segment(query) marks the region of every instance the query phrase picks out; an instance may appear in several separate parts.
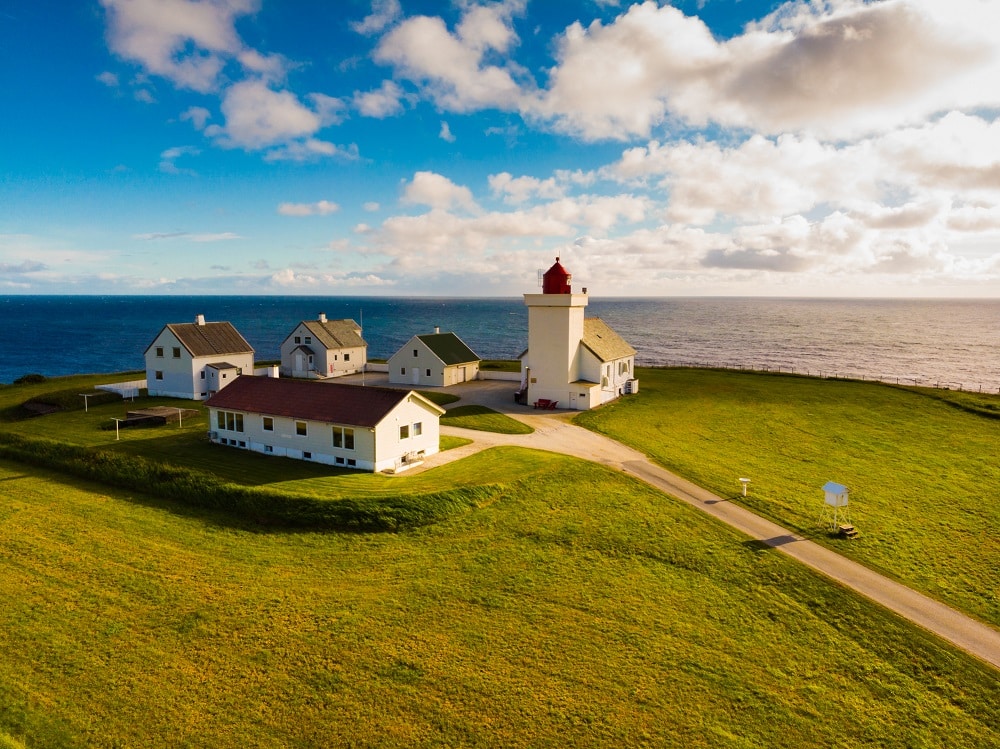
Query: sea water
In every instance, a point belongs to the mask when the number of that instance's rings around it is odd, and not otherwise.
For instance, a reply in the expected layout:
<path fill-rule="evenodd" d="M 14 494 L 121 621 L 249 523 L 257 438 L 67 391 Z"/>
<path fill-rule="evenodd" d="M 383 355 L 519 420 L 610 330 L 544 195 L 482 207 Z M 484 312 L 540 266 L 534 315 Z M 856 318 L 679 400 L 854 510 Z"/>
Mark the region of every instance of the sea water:
<path fill-rule="evenodd" d="M 1000 391 L 1000 300 L 863 300 L 740 298 L 678 298 L 606 299 L 592 296 L 585 314 L 601 317 L 636 349 L 638 365 L 728 366 L 871 379 L 994 392 Z M 362 324 L 370 358 L 387 358 L 414 335 L 432 333 L 435 327 L 455 333 L 483 358 L 514 359 L 527 346 L 527 309 L 521 299 L 250 296 L 0 296 L 0 382 L 8 383 L 28 372 L 49 376 L 143 370 L 145 350 L 166 323 L 192 322 L 199 313 L 209 321 L 231 321 L 254 348 L 257 360 L 277 360 L 281 343 L 298 322 L 326 314 L 329 319 L 352 318 Z"/>

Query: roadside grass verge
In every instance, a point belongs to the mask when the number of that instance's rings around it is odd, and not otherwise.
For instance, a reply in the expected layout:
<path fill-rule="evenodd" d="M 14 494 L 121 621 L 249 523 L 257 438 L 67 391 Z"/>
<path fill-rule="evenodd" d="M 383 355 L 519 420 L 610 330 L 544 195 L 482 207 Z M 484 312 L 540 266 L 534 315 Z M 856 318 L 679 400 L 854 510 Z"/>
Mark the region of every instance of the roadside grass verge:
<path fill-rule="evenodd" d="M 524 423 L 484 406 L 474 405 L 466 405 L 449 409 L 440 419 L 441 425 L 505 434 L 530 434 L 535 430 Z"/>
<path fill-rule="evenodd" d="M 984 411 L 1000 401 L 997 397 L 921 390 L 854 381 L 836 381 L 795 376 L 687 369 L 640 369 L 641 392 L 576 417 L 575 422 L 639 449 L 665 467 L 710 490 L 929 595 L 1000 627 L 1000 504 L 992 496 L 1000 483 L 1000 421 L 972 412 L 972 404 Z M 850 487 L 850 518 L 862 535 L 851 541 L 831 537 L 821 528 L 822 485 L 830 479 Z M 748 498 L 739 497 L 738 477 L 751 477 Z"/>
<path fill-rule="evenodd" d="M 478 511 L 398 534 L 260 533 L 231 526 L 209 511 L 195 513 L 166 501 L 0 460 L 0 729 L 32 749 L 129 746 L 360 746 L 391 747 L 792 746 L 803 749 L 848 746 L 975 748 L 1000 744 L 1000 677 L 995 671 L 773 550 L 765 550 L 692 509 L 612 470 L 562 456 L 508 448 L 501 457 L 509 474 L 533 476 Z M 490 450 L 467 459 L 470 472 L 497 470 Z"/>

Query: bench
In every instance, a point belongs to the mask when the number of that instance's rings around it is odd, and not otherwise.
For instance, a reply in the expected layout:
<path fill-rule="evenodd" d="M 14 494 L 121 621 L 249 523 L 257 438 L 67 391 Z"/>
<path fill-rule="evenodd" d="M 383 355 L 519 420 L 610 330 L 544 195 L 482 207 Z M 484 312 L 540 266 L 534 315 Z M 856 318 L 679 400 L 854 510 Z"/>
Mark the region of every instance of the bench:
<path fill-rule="evenodd" d="M 534 409 L 553 410 L 556 408 L 558 401 L 548 400 L 550 399 L 540 399 L 535 401 L 534 405 Z"/>

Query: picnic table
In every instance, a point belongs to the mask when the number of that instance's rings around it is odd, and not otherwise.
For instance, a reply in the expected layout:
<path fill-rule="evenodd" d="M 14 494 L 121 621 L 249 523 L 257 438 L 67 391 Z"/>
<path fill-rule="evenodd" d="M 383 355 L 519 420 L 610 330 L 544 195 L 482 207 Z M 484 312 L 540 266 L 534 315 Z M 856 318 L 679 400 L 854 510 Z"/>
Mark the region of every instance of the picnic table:
<path fill-rule="evenodd" d="M 534 408 L 538 409 L 549 410 L 553 410 L 556 408 L 558 401 L 547 399 L 539 399 L 534 402 Z"/>

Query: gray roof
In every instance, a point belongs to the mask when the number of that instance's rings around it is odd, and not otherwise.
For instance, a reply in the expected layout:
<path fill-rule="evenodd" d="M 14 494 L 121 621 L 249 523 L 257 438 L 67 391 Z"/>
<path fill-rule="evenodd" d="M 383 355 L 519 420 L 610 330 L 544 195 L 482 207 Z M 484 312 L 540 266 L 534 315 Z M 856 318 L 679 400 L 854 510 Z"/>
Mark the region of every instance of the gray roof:
<path fill-rule="evenodd" d="M 430 351 L 442 361 L 446 366 L 479 361 L 480 357 L 467 346 L 456 334 L 450 332 L 415 336 L 427 346 Z"/>
<path fill-rule="evenodd" d="M 170 330 L 177 339 L 193 357 L 218 356 L 230 354 L 253 354 L 254 350 L 230 322 L 209 322 L 202 324 L 193 323 L 167 324 L 157 335 L 154 344 L 164 330 Z M 150 344 L 146 351 L 154 345 Z"/>
<path fill-rule="evenodd" d="M 608 362 L 629 357 L 635 355 L 636 351 L 609 326 L 601 318 L 585 318 L 582 343 L 603 362 Z"/>
<path fill-rule="evenodd" d="M 324 322 L 317 320 L 302 321 L 302 323 L 327 350 L 346 348 L 366 347 L 367 345 L 361 335 L 361 327 L 352 319 L 341 319 L 339 320 L 328 320 Z"/>

